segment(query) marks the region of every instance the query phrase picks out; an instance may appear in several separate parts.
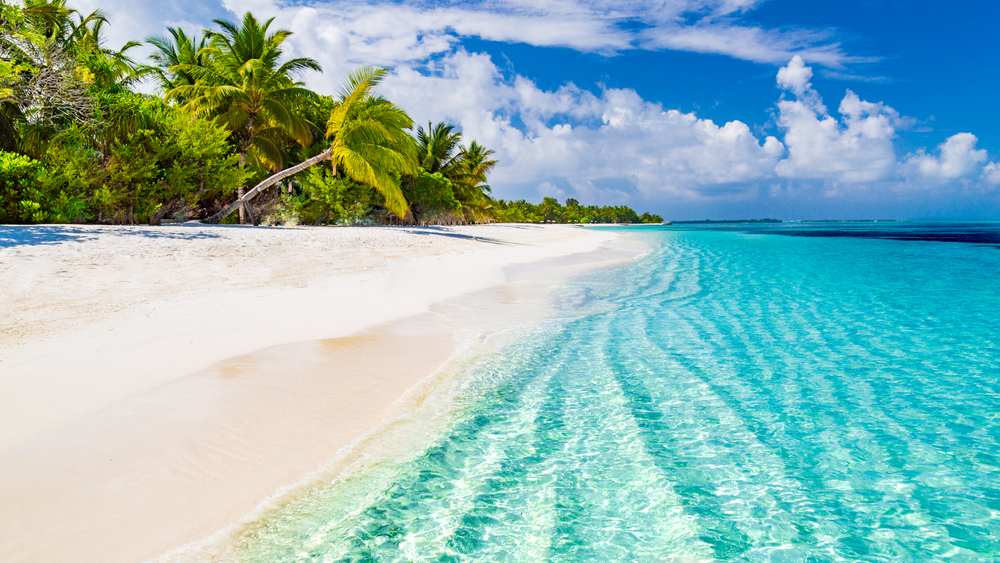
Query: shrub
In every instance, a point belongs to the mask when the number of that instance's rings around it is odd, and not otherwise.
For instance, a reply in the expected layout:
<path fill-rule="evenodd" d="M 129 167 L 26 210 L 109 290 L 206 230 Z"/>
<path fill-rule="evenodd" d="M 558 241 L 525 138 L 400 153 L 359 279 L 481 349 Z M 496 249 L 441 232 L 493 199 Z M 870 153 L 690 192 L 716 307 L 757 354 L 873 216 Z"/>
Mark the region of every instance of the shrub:
<path fill-rule="evenodd" d="M 369 217 L 374 207 L 379 206 L 384 202 L 384 198 L 370 186 L 360 184 L 348 179 L 334 176 L 328 167 L 315 166 L 295 177 L 307 201 L 300 210 L 301 222 L 306 223 L 333 223 L 345 225 L 373 224 L 374 220 Z"/>
<path fill-rule="evenodd" d="M 413 211 L 415 218 L 422 223 L 432 215 L 438 221 L 448 222 L 447 218 L 454 217 L 454 222 L 458 222 L 462 216 L 462 205 L 455 196 L 451 181 L 440 172 L 432 173 L 421 170 L 418 176 L 402 182 L 403 192 Z"/>
<path fill-rule="evenodd" d="M 24 155 L 0 150 L 0 223 L 32 223 L 43 222 L 45 218 L 41 203 L 44 199 L 39 189 L 39 177 L 43 171 L 42 164 Z"/>
<path fill-rule="evenodd" d="M 168 214 L 207 214 L 206 208 L 218 207 L 220 201 L 229 199 L 246 177 L 228 143 L 228 133 L 222 126 L 167 106 L 157 99 L 128 100 L 135 108 L 141 128 L 129 128 L 119 123 L 113 127 L 122 131 L 101 142 L 103 152 L 94 148 L 94 138 L 80 128 L 73 127 L 54 136 L 44 158 L 46 172 L 39 181 L 41 211 L 48 220 L 59 222 L 80 220 L 113 223 L 157 222 Z"/>

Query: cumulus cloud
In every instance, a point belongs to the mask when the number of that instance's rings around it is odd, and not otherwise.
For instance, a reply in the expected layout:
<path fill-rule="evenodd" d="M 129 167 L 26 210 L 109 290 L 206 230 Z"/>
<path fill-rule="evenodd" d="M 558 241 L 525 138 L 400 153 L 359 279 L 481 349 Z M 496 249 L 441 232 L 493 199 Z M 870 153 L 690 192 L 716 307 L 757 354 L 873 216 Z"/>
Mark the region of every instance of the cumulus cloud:
<path fill-rule="evenodd" d="M 976 136 L 970 133 L 960 133 L 950 137 L 943 143 L 938 146 L 939 156 L 934 156 L 921 151 L 909 156 L 906 161 L 906 165 L 911 173 L 916 173 L 925 178 L 944 181 L 983 175 L 989 180 L 996 176 L 996 166 L 993 162 L 984 169 L 983 164 L 988 158 L 985 150 L 975 148 L 978 140 Z"/>
<path fill-rule="evenodd" d="M 449 3 L 327 0 L 287 3 L 274 0 L 221 0 L 227 9 L 237 14 L 250 10 L 261 16 L 276 17 L 278 24 L 296 33 L 291 42 L 299 53 L 318 58 L 326 70 L 323 76 L 310 77 L 326 87 L 335 83 L 352 67 L 362 63 L 387 66 L 424 61 L 431 56 L 448 52 L 463 36 L 503 42 L 519 42 L 537 46 L 562 46 L 585 52 L 613 53 L 634 49 L 668 49 L 720 54 L 751 61 L 780 63 L 797 53 L 816 64 L 837 68 L 853 60 L 843 52 L 827 31 L 785 31 L 738 24 L 740 15 L 757 7 L 762 0 L 679 0 L 666 3 L 655 0 L 638 0 L 626 3 L 603 0 L 488 0 Z M 644 23 L 640 30 L 629 24 L 637 21 Z"/>
<path fill-rule="evenodd" d="M 811 68 L 806 66 L 804 61 L 801 56 L 795 55 L 787 65 L 779 69 L 777 76 L 777 83 L 782 88 L 791 91 L 798 97 L 803 97 L 807 90 L 811 89 L 811 83 L 808 81 L 813 77 L 813 72 Z"/>
<path fill-rule="evenodd" d="M 432 76 L 404 66 L 382 84 L 384 93 L 408 109 L 419 122 L 444 118 L 460 125 L 465 135 L 497 150 L 501 163 L 492 177 L 497 184 L 542 183 L 558 178 L 574 189 L 597 190 L 594 181 L 616 179 L 649 198 L 667 193 L 692 197 L 712 197 L 716 186 L 736 184 L 771 174 L 776 162 L 785 153 L 783 144 L 772 136 L 760 143 L 747 125 L 737 120 L 723 125 L 644 100 L 632 89 L 605 89 L 596 94 L 569 83 L 553 91 L 543 91 L 524 76 L 505 78 L 487 55 L 459 52 L 445 58 Z M 619 188 L 598 194 L 605 200 L 627 192 Z"/>
<path fill-rule="evenodd" d="M 138 9 L 122 0 L 106 0 L 113 22 L 111 44 L 164 31 L 163 25 L 191 19 L 206 27 L 212 17 L 234 18 L 246 11 L 276 19 L 274 26 L 293 30 L 289 55 L 317 58 L 325 73 L 305 77 L 310 88 L 333 93 L 350 70 L 366 63 L 395 68 L 380 91 L 409 111 L 418 123 L 446 120 L 460 126 L 467 141 L 474 139 L 497 151 L 500 164 L 490 180 L 500 197 L 573 197 L 590 202 L 617 204 L 642 199 L 649 201 L 740 201 L 755 197 L 790 198 L 802 193 L 840 195 L 883 187 L 942 186 L 958 180 L 1000 185 L 1000 165 L 990 162 L 970 133 L 954 134 L 932 153 L 921 149 L 900 160 L 896 153 L 897 132 L 912 124 L 887 104 L 868 102 L 848 89 L 833 116 L 811 83 L 814 64 L 835 70 L 859 59 L 848 56 L 824 30 L 776 30 L 745 24 L 740 18 L 763 0 L 638 0 L 626 3 L 609 0 L 480 0 L 439 3 L 417 1 L 223 0 L 191 9 L 168 2 Z M 570 83 L 546 91 L 529 78 L 503 72 L 487 54 L 465 52 L 459 45 L 463 37 L 608 53 L 634 49 L 671 49 L 720 54 L 761 63 L 783 64 L 775 77 L 782 94 L 776 105 L 775 136 L 755 135 L 747 124 L 737 120 L 722 124 L 644 99 L 632 88 L 589 88 Z M 79 0 L 83 10 L 98 0 Z"/>
<path fill-rule="evenodd" d="M 777 176 L 796 179 L 820 179 L 835 183 L 828 188 L 828 193 L 842 195 L 846 184 L 854 184 L 866 190 L 872 182 L 890 182 L 896 189 L 925 188 L 943 185 L 955 180 L 979 178 L 988 183 L 1000 183 L 1000 167 L 993 163 L 984 166 L 988 158 L 985 150 L 976 149 L 977 137 L 970 133 L 961 133 L 951 136 L 937 147 L 937 156 L 921 149 L 899 161 L 896 155 L 895 139 L 899 130 L 912 126 L 915 120 L 902 117 L 897 111 L 881 102 L 875 103 L 862 100 L 857 94 L 848 89 L 838 109 L 840 120 L 828 114 L 819 96 L 810 83 L 812 71 L 800 57 L 794 57 L 787 66 L 781 68 L 777 75 L 778 86 L 796 96 L 795 100 L 781 100 L 778 104 L 778 124 L 783 130 L 788 156 L 775 166 Z"/>
<path fill-rule="evenodd" d="M 187 3 L 173 2 L 146 2 L 138 3 L 132 0 L 70 0 L 69 5 L 85 15 L 99 9 L 108 16 L 110 24 L 103 29 L 107 47 L 117 49 L 132 40 L 143 41 L 148 37 L 166 34 L 166 26 L 185 28 L 188 32 L 196 32 L 203 27 L 211 27 L 211 19 L 231 16 L 227 9 L 217 0 Z M 128 52 L 141 61 L 152 49 L 144 45 L 134 50 Z"/>
<path fill-rule="evenodd" d="M 989 162 L 983 169 L 982 177 L 983 181 L 989 184 L 1000 184 L 1000 165 L 994 162 Z"/>
<path fill-rule="evenodd" d="M 829 115 L 818 94 L 809 82 L 813 72 L 800 57 L 794 57 L 788 65 L 780 69 L 777 76 L 778 85 L 794 94 L 795 100 L 781 100 L 778 104 L 778 123 L 785 131 L 784 141 L 789 155 L 776 166 L 775 172 L 781 177 L 805 179 L 827 179 L 851 183 L 879 181 L 890 177 L 898 172 L 894 143 L 897 128 L 907 123 L 896 110 L 881 103 L 873 103 L 862 100 L 853 92 L 848 89 L 838 109 L 841 120 Z"/>

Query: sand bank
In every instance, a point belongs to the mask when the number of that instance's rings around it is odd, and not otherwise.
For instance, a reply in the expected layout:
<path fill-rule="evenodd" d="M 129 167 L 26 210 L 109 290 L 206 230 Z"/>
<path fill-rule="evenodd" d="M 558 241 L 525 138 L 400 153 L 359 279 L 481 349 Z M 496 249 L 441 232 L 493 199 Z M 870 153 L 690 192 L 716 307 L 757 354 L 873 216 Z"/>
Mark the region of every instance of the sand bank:
<path fill-rule="evenodd" d="M 438 315 L 428 313 L 433 304 L 505 282 L 505 267 L 593 250 L 616 235 L 561 226 L 500 226 L 453 228 L 274 229 L 223 227 L 0 227 L 0 411 L 0 561 L 142 561 L 211 534 L 245 514 L 276 489 L 301 478 L 379 422 L 403 393 L 440 366 L 456 348 L 456 332 Z"/>

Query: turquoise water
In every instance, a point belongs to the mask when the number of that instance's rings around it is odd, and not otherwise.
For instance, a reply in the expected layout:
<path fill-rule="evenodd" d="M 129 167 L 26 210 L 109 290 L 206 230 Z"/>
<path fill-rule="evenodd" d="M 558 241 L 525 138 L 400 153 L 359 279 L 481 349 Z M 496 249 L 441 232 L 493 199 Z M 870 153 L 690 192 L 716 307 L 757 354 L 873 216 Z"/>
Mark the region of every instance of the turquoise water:
<path fill-rule="evenodd" d="M 267 519 L 242 540 L 240 559 L 259 561 L 998 561 L 1000 550 L 1000 225 L 780 225 L 677 226 L 627 231 L 654 249 L 630 267 L 596 273 L 559 290 L 558 314 L 510 346 L 468 367 L 456 417 L 419 452 L 336 485 L 318 487 Z"/>

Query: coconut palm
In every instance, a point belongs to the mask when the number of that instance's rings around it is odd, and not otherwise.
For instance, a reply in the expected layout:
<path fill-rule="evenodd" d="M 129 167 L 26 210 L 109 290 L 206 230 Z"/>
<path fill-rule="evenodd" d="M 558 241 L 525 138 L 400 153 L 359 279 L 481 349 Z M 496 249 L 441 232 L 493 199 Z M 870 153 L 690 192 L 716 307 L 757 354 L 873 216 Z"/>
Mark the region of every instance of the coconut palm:
<path fill-rule="evenodd" d="M 457 181 L 462 184 L 486 193 L 490 193 L 490 187 L 485 184 L 488 175 L 496 165 L 498 161 L 488 158 L 496 153 L 474 141 L 467 147 L 462 147 L 459 156 L 459 171 Z"/>
<path fill-rule="evenodd" d="M 39 34 L 47 43 L 65 48 L 72 48 L 80 37 L 87 32 L 87 25 L 100 20 L 106 20 L 106 16 L 99 9 L 84 17 L 78 10 L 68 8 L 66 0 L 24 0 L 22 11 L 31 30 Z M 73 16 L 77 16 L 75 22 Z"/>
<path fill-rule="evenodd" d="M 65 0 L 24 0 L 18 13 L 7 11 L 10 16 L 16 15 L 18 27 L 11 40 L 0 41 L 0 54 L 6 60 L 28 67 L 32 71 L 18 73 L 13 90 L 17 94 L 7 99 L 0 110 L 4 147 L 16 146 L 19 150 L 37 158 L 44 154 L 48 140 L 58 131 L 73 123 L 86 126 L 92 130 L 108 130 L 107 115 L 101 121 L 97 117 L 106 100 L 100 99 L 100 95 L 124 92 L 138 79 L 139 74 L 126 52 L 138 44 L 130 41 L 121 50 L 106 49 L 104 35 L 108 21 L 102 12 L 95 11 L 86 16 L 68 7 Z M 15 123 L 19 129 L 16 136 L 10 134 Z"/>
<path fill-rule="evenodd" d="M 177 85 L 166 94 L 167 99 L 184 100 L 185 109 L 204 115 L 217 118 L 232 132 L 238 147 L 241 169 L 251 160 L 258 166 L 276 171 L 284 167 L 281 145 L 288 137 L 305 146 L 312 142 L 312 134 L 308 122 L 293 112 L 294 106 L 313 100 L 315 94 L 293 79 L 294 75 L 307 70 L 321 71 L 320 65 L 311 58 L 294 58 L 281 63 L 282 43 L 292 34 L 288 29 L 267 33 L 274 18 L 260 24 L 248 11 L 239 26 L 226 20 L 213 20 L 223 31 L 210 33 L 210 45 L 198 52 L 207 57 L 207 63 L 201 66 L 198 61 L 187 62 L 171 67 L 170 72 L 188 74 L 195 83 Z M 241 223 L 246 219 L 242 205 L 240 211 Z M 238 194 L 242 198 L 245 189 L 241 187 Z"/>
<path fill-rule="evenodd" d="M 374 67 L 363 67 L 350 74 L 327 121 L 326 138 L 331 144 L 318 155 L 267 178 L 232 204 L 207 220 L 212 223 L 219 221 L 263 190 L 296 173 L 320 162 L 330 161 L 335 174 L 339 172 L 354 181 L 372 186 L 384 196 L 387 209 L 401 217 L 405 215 L 408 206 L 397 179 L 399 174 L 416 174 L 418 170 L 416 159 L 416 146 L 407 131 L 412 127 L 412 119 L 402 110 L 384 98 L 372 95 L 372 90 L 382 79 L 388 70 Z"/>
<path fill-rule="evenodd" d="M 416 136 L 419 147 L 419 164 L 426 172 L 433 173 L 441 172 L 445 176 L 450 178 L 455 172 L 460 160 L 459 146 L 461 139 L 461 133 L 454 130 L 455 126 L 442 122 L 435 125 L 428 121 L 428 128 L 418 127 Z"/>
<path fill-rule="evenodd" d="M 461 148 L 454 167 L 453 180 L 453 188 L 457 199 L 462 203 L 467 216 L 470 221 L 478 222 L 489 218 L 490 210 L 492 206 L 491 189 L 486 183 L 488 175 L 498 162 L 489 158 L 495 152 L 473 141 L 469 146 Z"/>
<path fill-rule="evenodd" d="M 154 64 L 149 67 L 149 72 L 155 75 L 160 91 L 167 92 L 181 85 L 192 85 L 196 83 L 194 76 L 181 70 L 173 71 L 172 69 L 181 65 L 206 66 L 208 58 L 204 50 L 208 45 L 209 36 L 204 34 L 197 42 L 194 37 L 188 37 L 182 29 L 178 28 L 168 27 L 169 36 L 154 36 L 147 39 L 147 43 L 153 46 L 156 50 L 149 57 Z M 185 104 L 187 100 L 179 99 L 180 104 Z"/>

